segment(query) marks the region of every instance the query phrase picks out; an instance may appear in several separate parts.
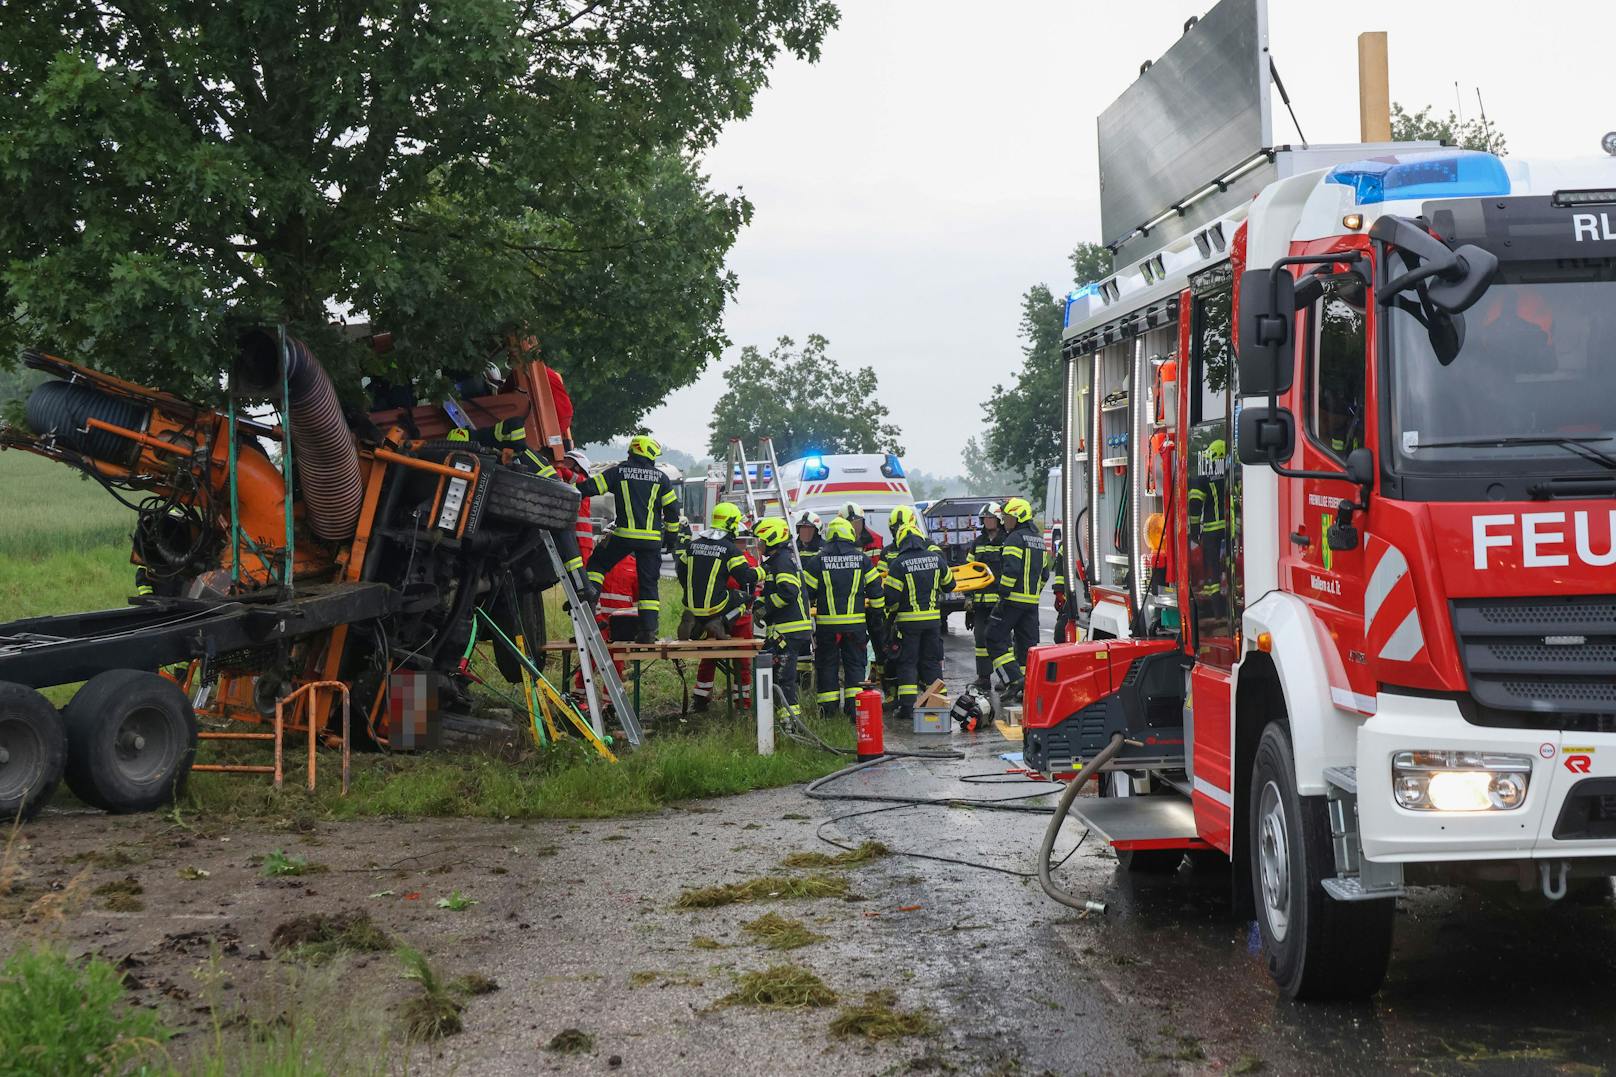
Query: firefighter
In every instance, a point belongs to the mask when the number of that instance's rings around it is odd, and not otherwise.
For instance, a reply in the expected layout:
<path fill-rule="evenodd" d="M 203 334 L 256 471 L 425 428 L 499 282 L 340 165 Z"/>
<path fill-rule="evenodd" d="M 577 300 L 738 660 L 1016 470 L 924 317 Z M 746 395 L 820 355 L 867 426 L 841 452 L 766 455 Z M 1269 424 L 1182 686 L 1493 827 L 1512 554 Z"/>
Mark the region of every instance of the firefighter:
<path fill-rule="evenodd" d="M 1000 600 L 996 585 L 1002 569 L 1001 541 L 1003 536 L 1002 505 L 992 501 L 984 508 L 981 518 L 981 531 L 967 549 L 967 559 L 987 566 L 995 585 L 974 593 L 967 614 L 973 633 L 976 677 L 972 684 L 983 691 L 988 690 L 992 669 L 992 661 L 987 642 L 987 635 L 990 618 Z"/>
<path fill-rule="evenodd" d="M 1022 668 L 1027 651 L 1039 641 L 1039 600 L 1048 572 L 1044 538 L 1034 524 L 1031 506 L 1025 498 L 1011 497 L 1002 506 L 1006 521 L 1011 524 L 1001 543 L 1002 564 L 997 589 L 999 600 L 990 618 L 987 641 L 1001 697 L 1007 703 L 1018 702 L 1023 688 Z"/>
<path fill-rule="evenodd" d="M 730 638 L 730 629 L 745 607 L 744 598 L 750 595 L 759 578 L 738 542 L 741 514 L 739 508 L 730 502 L 719 502 L 711 511 L 708 528 L 694 535 L 682 545 L 677 555 L 676 574 L 682 586 L 685 609 L 678 632 L 679 639 Z M 739 588 L 740 599 L 730 585 L 732 579 Z"/>
<path fill-rule="evenodd" d="M 790 720 L 799 719 L 798 659 L 810 652 L 814 627 L 798 561 L 792 549 L 790 525 L 779 517 L 767 517 L 757 522 L 754 532 L 762 547 L 764 556 L 761 568 L 762 589 L 753 608 L 754 620 L 766 624 L 766 648 L 774 658 L 774 684 L 784 703 L 785 717 Z"/>
<path fill-rule="evenodd" d="M 526 428 L 519 418 L 498 421 L 493 429 L 494 442 L 498 448 L 511 450 L 510 466 L 522 471 L 556 481 L 563 481 L 557 470 L 549 461 L 526 444 Z M 551 532 L 566 571 L 573 574 L 581 594 L 588 599 L 593 589 L 593 583 L 583 572 L 584 562 L 576 530 Z M 539 577 L 544 578 L 547 574 L 541 572 Z"/>
<path fill-rule="evenodd" d="M 805 510 L 796 514 L 795 521 L 797 536 L 797 547 L 803 572 L 808 572 L 812 570 L 815 561 L 825 541 L 821 533 L 822 521 L 817 513 Z"/>
<path fill-rule="evenodd" d="M 870 634 L 872 618 L 876 623 L 886 602 L 880 574 L 856 543 L 851 522 L 839 515 L 829 523 L 827 540 L 820 549 L 812 569 L 804 569 L 804 580 L 817 609 L 815 628 L 816 697 L 822 714 L 840 708 L 851 719 L 855 713 L 855 699 L 866 674 L 866 647 L 873 641 L 878 655 L 882 650 L 881 638 Z"/>
<path fill-rule="evenodd" d="M 945 555 L 913 524 L 906 525 L 902 533 L 894 536 L 895 550 L 887 563 L 887 573 L 884 584 L 893 627 L 898 637 L 897 662 L 899 720 L 911 718 L 920 685 L 929 685 L 942 676 L 943 655 L 940 600 L 943 593 L 953 589 L 953 575 Z"/>
<path fill-rule="evenodd" d="M 853 528 L 856 543 L 870 558 L 873 565 L 878 561 L 882 544 L 880 537 L 867 528 L 864 511 L 860 505 L 854 502 L 847 502 L 841 510 L 840 515 L 848 520 Z"/>
<path fill-rule="evenodd" d="M 641 625 L 639 641 L 646 644 L 657 640 L 660 617 L 659 587 L 662 548 L 676 537 L 679 523 L 678 492 L 655 463 L 662 450 L 659 442 L 646 434 L 631 438 L 627 459 L 579 482 L 576 487 L 585 495 L 615 495 L 617 522 L 612 534 L 598 544 L 587 563 L 588 579 L 598 589 L 609 569 L 630 555 L 636 562 Z"/>
<path fill-rule="evenodd" d="M 1068 629 L 1074 620 L 1075 604 L 1069 591 L 1069 584 L 1066 568 L 1064 542 L 1056 531 L 1057 546 L 1055 550 L 1052 589 L 1057 614 L 1052 639 L 1056 643 L 1067 643 Z"/>
<path fill-rule="evenodd" d="M 1197 472 L 1190 477 L 1186 518 L 1188 539 L 1192 551 L 1199 550 L 1202 582 L 1201 593 L 1215 605 L 1221 604 L 1216 597 L 1224 591 L 1222 576 L 1228 529 L 1224 494 L 1226 489 L 1227 449 L 1224 439 L 1214 439 L 1199 456 Z"/>

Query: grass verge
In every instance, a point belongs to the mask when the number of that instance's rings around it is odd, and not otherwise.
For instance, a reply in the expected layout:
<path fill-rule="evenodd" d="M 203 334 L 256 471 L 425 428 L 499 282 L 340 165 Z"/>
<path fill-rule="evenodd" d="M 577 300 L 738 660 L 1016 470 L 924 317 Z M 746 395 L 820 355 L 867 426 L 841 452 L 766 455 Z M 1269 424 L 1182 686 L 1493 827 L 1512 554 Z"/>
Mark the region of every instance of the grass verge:
<path fill-rule="evenodd" d="M 762 901 L 843 897 L 848 896 L 848 882 L 840 876 L 818 874 L 806 876 L 773 875 L 756 877 L 742 882 L 684 890 L 674 905 L 682 909 L 712 908 L 732 904 Z"/>
<path fill-rule="evenodd" d="M 162 1044 L 171 1036 L 154 1013 L 127 1007 L 120 974 L 110 963 L 97 959 L 77 963 L 56 949 L 42 947 L 19 950 L 0 965 L 0 1057 L 6 1072 L 49 1074 L 76 1077 L 144 1069 L 147 1063 L 157 1064 L 162 1056 Z"/>

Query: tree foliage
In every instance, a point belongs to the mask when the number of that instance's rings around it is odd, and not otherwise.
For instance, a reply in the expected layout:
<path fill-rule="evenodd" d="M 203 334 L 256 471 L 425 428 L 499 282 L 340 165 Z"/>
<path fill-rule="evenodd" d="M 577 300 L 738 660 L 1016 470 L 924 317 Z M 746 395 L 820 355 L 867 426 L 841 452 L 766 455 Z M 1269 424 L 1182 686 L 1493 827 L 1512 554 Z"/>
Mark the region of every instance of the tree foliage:
<path fill-rule="evenodd" d="M 1391 113 L 1391 134 L 1393 142 L 1429 140 L 1466 149 L 1490 152 L 1502 156 L 1508 152 L 1505 137 L 1491 121 L 1480 117 L 1462 121 L 1451 109 L 1444 118 L 1436 116 L 1431 105 L 1410 113 L 1399 103 L 1393 103 Z"/>
<path fill-rule="evenodd" d="M 1037 284 L 1023 295 L 1020 331 L 1024 360 L 1013 384 L 996 386 L 987 404 L 989 423 L 982 446 L 989 466 L 1018 477 L 1024 496 L 1041 496 L 1049 468 L 1060 463 L 1066 376 L 1060 353 L 1065 301 L 1053 294 L 1047 284 Z M 1094 282 L 1112 273 L 1112 254 L 1102 245 L 1080 242 L 1070 256 L 1077 286 Z"/>
<path fill-rule="evenodd" d="M 755 346 L 744 347 L 736 363 L 723 373 L 727 388 L 716 402 L 710 427 L 709 449 L 715 458 L 725 458 L 730 437 L 740 437 L 750 450 L 760 436 L 772 437 L 777 458 L 782 462 L 812 453 L 903 453 L 898 426 L 887 421 L 889 411 L 878 399 L 878 378 L 870 366 L 848 372 L 827 355 L 828 340 L 812 333 L 799 351 L 791 338 L 782 336 L 766 356 Z"/>
<path fill-rule="evenodd" d="M 727 121 L 745 116 L 780 51 L 812 59 L 838 15 L 830 0 L 416 0 L 240 0 L 225 4 L 160 4 L 145 0 L 36 0 L 0 6 L 0 173 L 6 192 L 0 217 L 0 357 L 38 344 L 180 392 L 214 392 L 237 321 L 286 321 L 307 339 L 351 392 L 363 353 L 329 324 L 334 311 L 394 332 L 397 346 L 380 373 L 422 380 L 445 368 L 478 368 L 498 334 L 517 325 L 535 332 L 574 390 L 584 439 L 623 431 L 674 387 L 689 382 L 724 345 L 719 316 L 735 285 L 721 261 L 751 211 L 744 199 L 711 192 L 695 161 Z"/>

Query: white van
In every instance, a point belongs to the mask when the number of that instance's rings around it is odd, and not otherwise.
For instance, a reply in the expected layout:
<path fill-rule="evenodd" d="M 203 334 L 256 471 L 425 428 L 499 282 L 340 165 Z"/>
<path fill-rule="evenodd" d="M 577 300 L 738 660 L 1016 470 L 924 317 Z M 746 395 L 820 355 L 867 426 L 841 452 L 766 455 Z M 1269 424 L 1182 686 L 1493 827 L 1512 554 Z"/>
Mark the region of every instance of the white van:
<path fill-rule="evenodd" d="M 881 537 L 884 544 L 891 541 L 887 515 L 898 505 L 913 506 L 913 498 L 900 457 L 889 454 L 828 454 L 803 457 L 781 464 L 782 485 L 794 513 L 813 510 L 827 521 L 850 501 L 858 503 L 865 512 L 866 526 Z"/>

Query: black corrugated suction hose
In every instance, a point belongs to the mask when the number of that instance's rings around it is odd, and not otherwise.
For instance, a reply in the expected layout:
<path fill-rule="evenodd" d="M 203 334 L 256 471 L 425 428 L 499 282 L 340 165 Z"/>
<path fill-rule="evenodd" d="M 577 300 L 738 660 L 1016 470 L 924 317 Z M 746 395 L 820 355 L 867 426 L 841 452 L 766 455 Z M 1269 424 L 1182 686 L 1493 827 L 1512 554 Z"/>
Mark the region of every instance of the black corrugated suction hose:
<path fill-rule="evenodd" d="M 29 396 L 26 406 L 26 421 L 35 434 L 54 437 L 65 447 L 94 459 L 121 466 L 131 466 L 140 451 L 139 442 L 103 431 L 86 431 L 86 423 L 91 418 L 140 432 L 145 430 L 151 410 L 131 401 L 107 395 L 89 386 L 53 379 L 40 385 Z"/>
<path fill-rule="evenodd" d="M 354 438 L 345 420 L 330 378 L 301 341 L 286 337 L 286 371 L 291 415 L 292 453 L 299 490 L 306 507 L 308 524 L 315 535 L 327 541 L 342 541 L 353 537 L 361 509 L 363 490 Z M 257 328 L 241 336 L 234 374 L 236 388 L 279 402 L 281 392 L 281 347 L 277 332 Z"/>

